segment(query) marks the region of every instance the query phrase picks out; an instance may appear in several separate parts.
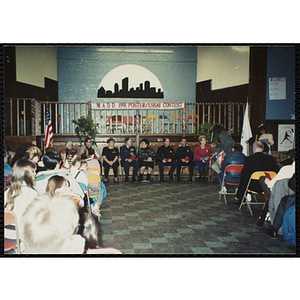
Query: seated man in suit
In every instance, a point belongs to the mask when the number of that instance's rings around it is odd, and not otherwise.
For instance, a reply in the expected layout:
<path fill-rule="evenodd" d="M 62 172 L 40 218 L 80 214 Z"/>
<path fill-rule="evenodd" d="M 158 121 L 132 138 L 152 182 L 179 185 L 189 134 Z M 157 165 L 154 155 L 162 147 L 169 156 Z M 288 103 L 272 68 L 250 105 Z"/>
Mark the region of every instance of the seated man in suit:
<path fill-rule="evenodd" d="M 180 142 L 181 146 L 180 145 L 176 152 L 177 166 L 177 181 L 181 181 L 180 176 L 181 167 L 184 166 L 188 166 L 189 168 L 189 173 L 190 177 L 189 181 L 191 184 L 195 164 L 194 159 L 194 154 L 191 148 L 187 145 L 187 141 L 186 138 L 182 137 Z"/>
<path fill-rule="evenodd" d="M 273 157 L 267 154 L 263 154 L 264 146 L 262 142 L 258 141 L 253 143 L 253 155 L 246 157 L 244 161 L 244 167 L 241 173 L 240 184 L 236 196 L 238 200 L 232 204 L 240 205 L 246 188 L 249 180 L 252 174 L 257 171 L 275 171 L 277 167 L 275 161 Z M 261 194 L 263 191 L 261 186 L 258 180 L 252 181 L 249 187 L 250 190 L 255 191 Z"/>
<path fill-rule="evenodd" d="M 168 138 L 164 138 L 163 143 L 164 141 L 164 145 L 159 147 L 156 154 L 156 161 L 159 167 L 160 181 L 160 182 L 164 182 L 164 167 L 167 166 L 171 166 L 170 173 L 169 171 L 169 176 L 170 180 L 173 180 L 173 173 L 175 169 L 177 164 L 175 159 L 176 157 L 174 148 L 170 146 L 170 139 Z"/>
<path fill-rule="evenodd" d="M 222 189 L 219 193 L 225 192 L 226 194 L 226 188 L 225 186 L 222 188 L 222 183 L 225 170 L 225 168 L 229 165 L 244 165 L 244 161 L 246 157 L 242 152 L 243 151 L 243 147 L 239 144 L 235 144 L 232 149 L 232 152 L 226 155 L 223 162 L 221 167 L 221 171 L 218 175 L 219 182 L 220 186 Z M 229 171 L 226 175 L 225 179 L 227 182 L 234 183 L 239 183 L 240 181 L 240 173 L 229 173 Z"/>
<path fill-rule="evenodd" d="M 124 167 L 125 177 L 125 182 L 129 182 L 129 167 L 131 166 L 133 167 L 133 171 L 132 182 L 136 182 L 137 181 L 136 176 L 137 178 L 138 163 L 136 159 L 137 155 L 136 153 L 136 149 L 133 145 L 133 143 L 132 139 L 127 137 L 126 139 L 125 137 L 125 145 L 121 147 L 120 148 L 121 166 Z"/>

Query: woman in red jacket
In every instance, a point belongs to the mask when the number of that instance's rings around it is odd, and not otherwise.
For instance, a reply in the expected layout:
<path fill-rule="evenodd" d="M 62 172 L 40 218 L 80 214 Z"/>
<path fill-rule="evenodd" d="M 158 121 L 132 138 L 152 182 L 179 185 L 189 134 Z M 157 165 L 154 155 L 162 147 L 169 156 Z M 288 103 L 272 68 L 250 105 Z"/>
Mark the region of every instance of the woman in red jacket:
<path fill-rule="evenodd" d="M 208 145 L 206 145 L 206 139 L 205 135 L 202 135 L 198 138 L 200 145 L 195 148 L 194 155 L 196 165 L 198 170 L 200 174 L 199 181 L 202 181 L 202 177 L 206 176 L 207 172 L 208 174 L 209 167 L 209 163 L 211 155 L 212 155 L 210 146 Z"/>

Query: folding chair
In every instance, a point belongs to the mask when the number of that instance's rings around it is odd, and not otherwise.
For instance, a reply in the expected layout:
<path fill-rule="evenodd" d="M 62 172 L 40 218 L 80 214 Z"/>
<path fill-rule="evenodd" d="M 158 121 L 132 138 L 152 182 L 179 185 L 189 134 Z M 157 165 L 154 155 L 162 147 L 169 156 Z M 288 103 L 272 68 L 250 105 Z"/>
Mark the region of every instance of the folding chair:
<path fill-rule="evenodd" d="M 100 175 L 100 169 L 98 168 L 88 168 L 88 171 L 93 173 L 96 172 Z"/>
<path fill-rule="evenodd" d="M 245 192 L 242 199 L 241 203 L 239 207 L 239 211 L 241 209 L 243 205 L 247 205 L 250 212 L 251 216 L 253 216 L 253 213 L 250 206 L 259 204 L 263 205 L 263 209 L 267 201 L 262 202 L 258 202 L 256 195 L 264 195 L 263 191 L 261 194 L 256 192 L 249 189 L 250 184 L 252 180 L 256 180 L 258 181 L 261 176 L 266 176 L 268 173 L 272 180 L 277 174 L 277 173 L 273 171 L 256 171 L 258 172 L 254 172 L 251 176 L 246 187 Z M 253 195 L 254 201 L 250 201 L 247 199 L 247 195 L 248 193 L 251 195 Z"/>
<path fill-rule="evenodd" d="M 244 165 L 227 165 L 224 171 L 223 180 L 222 178 L 221 192 L 219 196 L 219 200 L 221 200 L 222 196 L 223 194 L 224 196 L 224 200 L 226 205 L 227 204 L 226 195 L 235 195 L 235 193 L 231 193 L 223 191 L 223 187 L 225 187 L 225 184 L 235 186 L 237 186 L 241 183 L 232 183 L 228 181 L 225 181 L 226 174 L 229 173 L 241 173 L 242 169 L 243 169 Z"/>
<path fill-rule="evenodd" d="M 88 206 L 89 214 L 92 215 L 92 210 L 91 206 L 90 199 L 95 199 L 96 202 L 96 200 L 95 198 L 99 197 L 99 201 L 100 201 L 101 189 L 101 179 L 100 175 L 88 174 L 87 173 L 88 183 L 90 184 L 94 183 L 98 183 L 99 188 L 98 192 L 92 195 L 90 195 L 89 191 L 87 194 L 88 202 Z M 99 212 L 98 217 L 98 221 L 100 222 L 100 218 L 101 214 Z M 99 210 L 100 212 L 100 204 L 99 206 Z"/>
<path fill-rule="evenodd" d="M 17 223 L 17 218 L 15 214 L 11 211 L 5 211 L 4 218 L 4 252 L 7 252 L 14 249 L 18 255 L 19 253 L 20 255 L 20 248 L 19 231 Z"/>

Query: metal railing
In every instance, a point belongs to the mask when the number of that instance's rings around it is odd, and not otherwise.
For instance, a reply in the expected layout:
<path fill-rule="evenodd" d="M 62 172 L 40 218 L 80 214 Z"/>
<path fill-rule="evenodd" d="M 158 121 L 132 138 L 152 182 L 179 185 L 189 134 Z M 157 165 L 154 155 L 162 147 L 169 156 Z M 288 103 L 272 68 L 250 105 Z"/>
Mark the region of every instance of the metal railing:
<path fill-rule="evenodd" d="M 48 102 L 41 101 L 31 98 L 22 98 L 14 99 L 5 99 L 5 134 L 11 136 L 34 135 L 44 135 L 46 114 L 46 105 L 49 103 L 49 108 L 52 124 L 54 134 L 75 134 L 75 125 L 72 121 L 73 119 L 77 120 L 82 116 L 92 118 L 97 127 L 100 134 L 118 135 L 123 134 L 134 134 L 137 130 L 141 134 L 151 134 L 155 135 L 162 134 L 196 134 L 201 124 L 206 123 L 219 123 L 223 125 L 225 129 L 233 133 L 241 133 L 243 119 L 246 103 L 229 102 L 207 103 L 186 103 L 183 109 L 160 110 L 156 109 L 140 110 L 134 109 L 114 110 L 116 109 L 97 110 L 91 109 L 91 102 Z"/>

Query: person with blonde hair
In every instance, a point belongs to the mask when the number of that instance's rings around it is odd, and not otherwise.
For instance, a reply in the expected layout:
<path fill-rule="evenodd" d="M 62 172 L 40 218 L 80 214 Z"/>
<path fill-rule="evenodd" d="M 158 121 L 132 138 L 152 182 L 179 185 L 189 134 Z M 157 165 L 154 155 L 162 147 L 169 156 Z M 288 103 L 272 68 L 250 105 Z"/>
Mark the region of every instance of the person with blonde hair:
<path fill-rule="evenodd" d="M 68 156 L 69 158 L 67 151 L 65 150 L 63 150 L 59 152 L 59 154 L 61 161 L 60 165 L 60 169 L 69 169 L 70 166 L 69 165 Z"/>
<path fill-rule="evenodd" d="M 206 135 L 202 135 L 198 138 L 200 145 L 195 148 L 194 155 L 196 165 L 199 172 L 199 181 L 202 181 L 203 179 L 207 174 L 209 170 L 209 164 L 211 155 L 212 155 L 210 146 L 206 144 Z"/>
<path fill-rule="evenodd" d="M 88 179 L 84 172 L 80 170 L 81 164 L 81 157 L 77 154 L 75 154 L 71 159 L 69 162 L 70 164 L 70 170 L 69 168 L 70 176 L 73 177 L 78 182 L 81 187 L 83 191 L 83 192 L 87 192 L 88 183 Z"/>
<path fill-rule="evenodd" d="M 78 228 L 79 216 L 77 207 L 74 201 L 68 196 L 56 195 L 52 197 L 48 194 L 46 194 L 35 198 L 27 208 L 20 222 L 20 235 L 25 247 L 25 254 L 82 254 L 84 250 L 85 239 L 78 235 L 76 235 Z"/>
<path fill-rule="evenodd" d="M 63 195 L 70 196 L 76 203 L 79 207 L 83 207 L 84 203 L 83 199 L 76 193 L 72 191 L 70 187 L 70 183 L 69 179 L 63 176 L 57 175 L 55 175 L 50 178 L 49 179 L 46 188 L 46 193 L 50 194 L 51 196 L 58 195 Z"/>
<path fill-rule="evenodd" d="M 37 193 L 33 187 L 35 178 L 36 165 L 33 161 L 26 159 L 21 159 L 16 161 L 12 169 L 11 179 L 4 194 L 4 209 L 7 210 L 13 211 L 16 215 L 18 222 L 22 216 L 26 208 L 37 195 Z"/>

